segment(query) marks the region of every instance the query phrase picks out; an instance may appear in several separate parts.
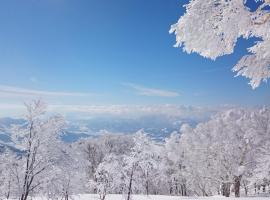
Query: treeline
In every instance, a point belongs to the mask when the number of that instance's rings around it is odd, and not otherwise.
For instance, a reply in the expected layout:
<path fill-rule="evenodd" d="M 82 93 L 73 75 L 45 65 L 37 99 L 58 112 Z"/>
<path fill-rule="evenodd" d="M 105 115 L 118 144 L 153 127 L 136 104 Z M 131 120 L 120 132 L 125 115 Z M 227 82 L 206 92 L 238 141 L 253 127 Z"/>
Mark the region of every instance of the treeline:
<path fill-rule="evenodd" d="M 256 195 L 260 193 L 270 194 L 270 109 L 266 108 L 258 109 L 232 109 L 214 116 L 207 122 L 201 123 L 194 127 L 183 125 L 179 131 L 174 133 L 162 143 L 150 137 L 142 130 L 132 135 L 118 135 L 108 134 L 93 138 L 84 139 L 72 144 L 68 144 L 61 141 L 61 134 L 64 134 L 65 120 L 59 116 L 46 116 L 45 111 L 45 106 L 40 100 L 27 105 L 26 124 L 12 126 L 11 136 L 16 152 L 7 149 L 0 155 L 0 196 L 6 199 L 15 198 L 22 200 L 27 200 L 31 196 L 44 196 L 50 199 L 63 199 L 68 200 L 71 195 L 86 193 L 98 193 L 101 200 L 105 199 L 107 194 L 124 194 L 128 200 L 132 194 L 152 194 L 190 196 L 206 196 L 219 195 L 230 196 L 234 194 L 237 198 L 241 194 L 248 195 Z"/>

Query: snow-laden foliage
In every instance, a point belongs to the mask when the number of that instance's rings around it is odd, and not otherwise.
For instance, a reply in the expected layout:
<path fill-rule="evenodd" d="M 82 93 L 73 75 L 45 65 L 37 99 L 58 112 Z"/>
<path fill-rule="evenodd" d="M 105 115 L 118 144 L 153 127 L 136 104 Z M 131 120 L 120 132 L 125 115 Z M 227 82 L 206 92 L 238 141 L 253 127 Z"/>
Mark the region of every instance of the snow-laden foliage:
<path fill-rule="evenodd" d="M 187 159 L 184 160 L 185 165 L 192 169 L 191 173 L 191 177 L 200 177 L 201 184 L 210 184 L 201 188 L 209 188 L 208 194 L 214 194 L 216 188 L 211 186 L 221 184 L 224 190 L 223 193 L 229 192 L 226 187 L 233 185 L 237 196 L 239 196 L 240 182 L 254 172 L 259 161 L 257 157 L 264 156 L 263 151 L 270 139 L 270 130 L 268 126 L 270 121 L 270 112 L 266 109 L 255 111 L 237 110 L 230 110 L 215 117 L 207 123 L 200 124 L 194 129 L 187 126 L 182 128 L 183 135 L 181 141 L 184 149 L 184 153 Z M 200 163 L 201 167 L 199 168 L 195 167 Z M 193 152 L 189 151 L 188 149 L 193 149 Z"/>
<path fill-rule="evenodd" d="M 25 118 L 25 123 L 20 125 L 14 125 L 10 131 L 13 145 L 16 149 L 16 152 L 9 151 L 1 155 L 1 159 L 4 159 L 3 166 L 6 170 L 4 173 L 6 177 L 3 184 L 6 188 L 1 191 L 5 191 L 6 197 L 11 196 L 15 196 L 20 198 L 20 200 L 24 200 L 28 199 L 29 195 L 33 195 L 45 184 L 49 175 L 54 172 L 52 169 L 62 158 L 61 140 L 58 138 L 64 125 L 63 117 L 57 116 L 45 117 L 45 104 L 41 101 L 34 101 L 26 105 L 27 111 Z"/>
<path fill-rule="evenodd" d="M 246 39 L 253 37 L 261 38 L 259 42 L 258 42 L 252 47 L 248 49 L 249 54 L 244 56 L 234 67 L 233 70 L 239 75 L 244 76 L 250 79 L 250 85 L 254 88 L 258 87 L 262 81 L 266 81 L 270 76 L 270 13 L 266 6 L 270 6 L 270 0 L 253 0 L 257 2 L 259 1 L 262 3 L 255 11 L 251 11 L 246 5 L 246 0 L 190 0 L 186 6 L 185 4 L 186 12 L 177 23 L 171 26 L 170 32 L 176 34 L 176 47 L 182 47 L 188 53 L 195 52 L 207 58 L 215 59 L 220 56 L 233 53 L 238 39 L 242 37 Z"/>
<path fill-rule="evenodd" d="M 97 194 L 101 200 L 107 199 L 110 194 L 123 194 L 123 199 L 131 200 L 133 195 L 138 194 L 148 195 L 193 196 L 208 196 L 221 195 L 225 196 L 256 195 L 270 195 L 270 108 L 254 109 L 233 109 L 225 111 L 214 116 L 208 121 L 201 123 L 194 127 L 187 124 L 183 125 L 179 131 L 173 133 L 163 141 L 156 141 L 142 130 L 130 135 L 119 135 L 107 133 L 98 137 L 86 138 L 71 144 L 64 143 L 59 138 L 64 122 L 62 118 L 44 115 L 43 105 L 39 101 L 28 105 L 28 114 L 26 118 L 26 123 L 20 126 L 13 127 L 13 140 L 16 151 L 7 148 L 0 156 L 0 198 L 26 200 L 38 195 L 52 200 L 71 199 L 78 194 L 91 193 Z"/>
<path fill-rule="evenodd" d="M 106 146 L 101 146 L 99 151 L 103 152 L 103 157 L 97 165 L 94 176 L 90 176 L 91 181 L 99 194 L 103 197 L 110 193 L 120 193 L 127 194 L 126 198 L 127 200 L 130 194 L 155 194 L 189 196 L 187 195 L 206 196 L 221 194 L 225 196 L 230 196 L 233 190 L 236 196 L 240 196 L 240 188 L 248 194 L 260 189 L 265 181 L 270 179 L 269 157 L 270 127 L 270 110 L 266 108 L 253 110 L 239 109 L 228 110 L 213 117 L 210 121 L 199 124 L 195 127 L 184 124 L 179 132 L 172 133 L 170 137 L 166 139 L 164 143 L 157 142 L 152 139 L 145 133 L 141 130 L 132 137 L 133 139 L 129 146 L 124 146 L 126 137 L 130 138 L 132 136 L 104 136 L 94 139 L 96 144 L 101 144 L 105 138 L 113 141 L 113 138 L 118 138 L 117 144 L 121 151 L 112 151 L 106 152 Z M 107 144 L 113 143 L 107 140 Z M 92 154 L 88 150 L 87 154 Z M 90 188 L 91 192 L 95 190 Z"/>

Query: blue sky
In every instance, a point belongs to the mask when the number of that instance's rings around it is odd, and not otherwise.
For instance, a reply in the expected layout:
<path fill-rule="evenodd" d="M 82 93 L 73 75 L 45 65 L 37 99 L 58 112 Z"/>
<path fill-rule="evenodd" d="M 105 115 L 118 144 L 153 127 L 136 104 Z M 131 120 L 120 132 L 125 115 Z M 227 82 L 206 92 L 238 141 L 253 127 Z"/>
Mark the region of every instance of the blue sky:
<path fill-rule="evenodd" d="M 175 36 L 168 33 L 170 26 L 177 21 L 184 11 L 182 7 L 184 1 L 176 0 L 47 0 L 32 0 L 26 1 L 16 0 L 0 1 L 0 22 L 1 26 L 0 39 L 0 103 L 3 107 L 9 104 L 17 104 L 35 96 L 40 96 L 46 99 L 50 104 L 85 105 L 141 105 L 164 104 L 210 106 L 222 105 L 226 104 L 248 106 L 270 104 L 270 90 L 269 83 L 263 83 L 257 90 L 252 90 L 247 79 L 239 77 L 235 78 L 231 69 L 246 52 L 246 48 L 250 46 L 254 41 L 248 41 L 240 40 L 233 55 L 225 56 L 214 61 L 206 59 L 194 54 L 188 55 L 178 48 L 174 48 Z"/>

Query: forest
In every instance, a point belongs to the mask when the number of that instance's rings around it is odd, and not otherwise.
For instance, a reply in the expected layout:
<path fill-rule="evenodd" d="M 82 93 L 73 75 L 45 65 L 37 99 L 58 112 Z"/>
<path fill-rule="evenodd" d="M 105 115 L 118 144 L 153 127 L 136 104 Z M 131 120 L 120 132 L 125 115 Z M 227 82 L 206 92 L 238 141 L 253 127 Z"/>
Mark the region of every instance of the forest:
<path fill-rule="evenodd" d="M 0 156 L 0 196 L 6 199 L 15 199 L 26 200 L 36 196 L 42 196 L 48 199 L 63 199 L 68 200 L 72 196 L 80 194 L 97 194 L 100 200 L 104 200 L 108 194 L 124 194 L 127 200 L 134 194 L 180 196 L 209 196 L 222 195 L 226 197 L 254 196 L 266 195 L 270 193 L 270 109 L 266 107 L 250 109 L 242 109 L 238 108 L 226 110 L 215 115 L 208 121 L 200 123 L 193 127 L 187 124 L 182 125 L 179 131 L 174 132 L 162 141 L 150 137 L 143 129 L 133 134 L 106 134 L 95 137 L 85 138 L 73 143 L 66 143 L 60 138 L 65 132 L 65 119 L 61 116 L 46 113 L 46 104 L 39 100 L 26 104 L 25 124 L 12 126 L 11 136 L 14 147 L 6 146 Z"/>

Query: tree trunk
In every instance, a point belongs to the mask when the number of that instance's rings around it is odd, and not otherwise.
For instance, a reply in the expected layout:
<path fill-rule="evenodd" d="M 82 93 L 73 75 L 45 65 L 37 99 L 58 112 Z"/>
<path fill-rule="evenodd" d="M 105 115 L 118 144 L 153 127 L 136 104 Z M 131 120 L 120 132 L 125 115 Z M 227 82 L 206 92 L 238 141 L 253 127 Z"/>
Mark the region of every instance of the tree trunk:
<path fill-rule="evenodd" d="M 146 193 L 148 197 L 149 194 L 149 181 L 146 181 Z"/>
<path fill-rule="evenodd" d="M 245 186 L 245 195 L 248 196 L 248 188 L 249 187 Z"/>
<path fill-rule="evenodd" d="M 183 196 L 187 196 L 186 187 L 185 183 L 184 185 L 183 183 L 181 186 L 181 195 Z"/>
<path fill-rule="evenodd" d="M 28 196 L 28 192 L 26 193 L 21 195 L 21 196 L 20 200 L 27 200 Z"/>
<path fill-rule="evenodd" d="M 9 199 L 10 195 L 11 185 L 11 181 L 9 179 L 8 186 L 8 191 L 6 195 L 6 199 Z"/>
<path fill-rule="evenodd" d="M 146 176 L 146 193 L 148 197 L 149 194 L 149 174 L 147 169 Z"/>
<path fill-rule="evenodd" d="M 231 183 L 222 183 L 222 187 L 221 185 L 222 189 L 221 187 L 222 191 L 222 195 L 226 197 L 230 197 L 230 191 Z"/>
<path fill-rule="evenodd" d="M 131 198 L 132 187 L 133 175 L 135 168 L 135 163 L 132 167 L 130 178 L 129 182 L 128 193 L 127 200 L 130 200 Z"/>
<path fill-rule="evenodd" d="M 69 200 L 69 196 L 67 190 L 65 193 L 65 200 Z"/>
<path fill-rule="evenodd" d="M 266 191 L 266 185 L 261 186 L 263 187 L 263 193 L 267 192 Z"/>
<path fill-rule="evenodd" d="M 172 185 L 170 184 L 169 194 L 172 195 L 173 191 Z"/>
<path fill-rule="evenodd" d="M 235 176 L 234 181 L 234 187 L 235 193 L 235 197 L 240 197 L 240 192 L 241 180 L 242 176 Z"/>
<path fill-rule="evenodd" d="M 245 196 L 248 196 L 248 182 L 244 181 L 243 180 L 243 185 L 245 192 Z"/>

